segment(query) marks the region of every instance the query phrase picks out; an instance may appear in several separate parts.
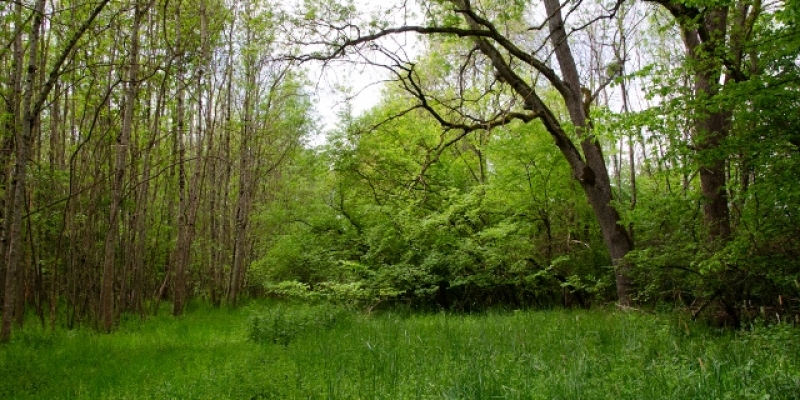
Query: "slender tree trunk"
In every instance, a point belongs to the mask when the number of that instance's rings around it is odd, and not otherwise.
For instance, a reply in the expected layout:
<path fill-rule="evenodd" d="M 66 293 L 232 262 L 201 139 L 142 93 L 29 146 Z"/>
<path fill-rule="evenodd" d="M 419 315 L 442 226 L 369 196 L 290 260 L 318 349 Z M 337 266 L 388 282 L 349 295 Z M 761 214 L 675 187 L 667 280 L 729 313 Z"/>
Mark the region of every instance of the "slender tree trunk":
<path fill-rule="evenodd" d="M 234 232 L 232 277 L 229 292 L 229 303 L 233 305 L 237 303 L 244 275 L 246 253 L 247 231 L 249 217 L 250 199 L 250 154 L 250 131 L 252 127 L 251 95 L 249 91 L 245 96 L 245 112 L 244 117 L 245 123 L 242 130 L 240 146 L 239 171 L 239 187 Z"/>
<path fill-rule="evenodd" d="M 104 331 L 108 332 L 113 328 L 115 314 L 114 305 L 115 258 L 119 234 L 119 223 L 124 195 L 122 190 L 128 161 L 133 115 L 138 95 L 139 43 L 139 31 L 143 10 L 137 1 L 134 12 L 134 21 L 131 36 L 132 43 L 127 78 L 128 84 L 126 95 L 124 112 L 121 130 L 117 140 L 114 178 L 112 184 L 112 197 L 109 209 L 109 222 L 104 245 L 104 257 L 100 301 L 100 314 Z"/>
<path fill-rule="evenodd" d="M 0 328 L 0 342 L 9 342 L 11 335 L 11 325 L 18 299 L 18 277 L 20 270 L 22 238 L 21 234 L 22 220 L 25 198 L 25 186 L 29 156 L 29 147 L 32 131 L 38 117 L 35 107 L 34 99 L 35 79 L 39 64 L 38 55 L 39 42 L 44 16 L 45 0 L 37 0 L 33 10 L 34 14 L 29 43 L 28 67 L 25 85 L 25 91 L 22 101 L 23 117 L 21 121 L 21 129 L 18 133 L 16 144 L 16 160 L 13 173 L 9 199 L 8 215 L 8 249 L 5 262 L 7 267 L 6 274 L 2 321 Z"/>
<path fill-rule="evenodd" d="M 177 95 L 176 120 L 176 129 L 175 138 L 178 148 L 178 191 L 179 197 L 178 201 L 177 240 L 171 263 L 173 272 L 173 315 L 180 315 L 183 310 L 183 304 L 185 297 L 185 289 L 186 285 L 185 278 L 186 258 L 189 252 L 186 250 L 187 244 L 187 224 L 186 173 L 185 125 L 184 98 L 184 90 L 181 86 Z"/>
<path fill-rule="evenodd" d="M 191 138 L 197 136 L 196 140 L 190 140 L 194 150 L 193 172 L 187 190 L 183 190 L 182 183 L 179 207 L 179 218 L 177 243 L 175 251 L 175 279 L 174 283 L 175 291 L 173 298 L 173 315 L 182 315 L 187 299 L 187 271 L 191 263 L 191 250 L 196 234 L 197 213 L 200 205 L 200 196 L 205 178 L 204 153 L 205 140 L 208 134 L 204 129 L 203 99 L 206 94 L 203 87 L 203 68 L 208 68 L 208 60 L 210 56 L 210 51 L 207 47 L 208 33 L 205 12 L 201 12 L 201 54 L 205 63 L 200 66 L 197 87 L 196 132 L 187 136 Z M 180 168 L 181 182 L 185 182 L 185 168 L 186 160 L 182 157 Z M 180 143 L 182 156 L 185 154 L 185 144 L 183 138 Z M 205 9 L 205 2 L 200 6 Z"/>
<path fill-rule="evenodd" d="M 250 176 L 252 144 L 252 134 L 255 124 L 255 104 L 257 103 L 256 76 L 258 69 L 255 56 L 247 53 L 244 57 L 245 88 L 243 110 L 243 123 L 241 131 L 239 158 L 239 186 L 234 228 L 233 249 L 233 261 L 229 291 L 229 303 L 235 306 L 239 298 L 245 271 L 245 264 L 250 201 Z M 249 43 L 253 36 L 252 28 L 247 26 L 247 39 Z"/>
<path fill-rule="evenodd" d="M 221 242 L 218 256 L 219 264 L 218 287 L 228 289 L 225 293 L 231 299 L 231 283 L 233 275 L 232 259 L 233 249 L 231 235 L 232 230 L 230 221 L 236 219 L 231 210 L 231 193 L 232 163 L 227 162 L 222 169 L 220 180 L 222 184 L 222 189 L 220 195 L 221 220 L 219 237 Z M 233 125 L 233 86 L 234 68 L 233 59 L 229 56 L 225 75 L 227 79 L 224 109 L 225 127 L 223 134 L 222 152 L 226 160 L 232 160 L 231 136 Z M 229 43 L 228 54 L 232 55 L 234 51 L 233 34 L 232 28 L 229 34 Z M 225 279 L 225 267 L 229 267 L 229 279 Z"/>
<path fill-rule="evenodd" d="M 620 39 L 619 48 L 615 47 L 615 60 L 618 70 L 613 73 L 623 77 L 620 84 L 622 103 L 622 110 L 627 116 L 630 112 L 629 95 L 626 76 L 626 60 L 628 60 L 629 54 L 627 42 L 628 37 L 623 24 L 625 13 L 623 12 L 617 19 L 617 27 Z M 628 144 L 627 148 L 628 154 L 630 193 L 630 210 L 634 211 L 637 201 L 636 173 L 635 154 L 635 144 L 636 136 L 632 132 L 627 135 Z M 633 242 L 634 239 L 634 226 L 632 222 L 628 225 L 628 232 Z"/>
<path fill-rule="evenodd" d="M 10 89 L 8 96 L 11 118 L 6 119 L 6 135 L 3 139 L 3 144 L 0 162 L 2 169 L 3 178 L 2 185 L 4 192 L 2 207 L 2 221 L 0 235 L 0 299 L 5 299 L 5 290 L 7 265 L 6 258 L 8 251 L 8 233 L 11 226 L 9 217 L 14 212 L 12 199 L 13 189 L 13 166 L 8 164 L 12 158 L 12 154 L 15 148 L 15 142 L 17 134 L 22 131 L 22 101 L 23 93 L 22 89 L 23 77 L 24 51 L 22 39 L 22 32 L 20 28 L 12 44 L 13 51 L 11 73 L 9 85 Z M 17 3 L 15 10 L 15 24 L 21 27 L 23 20 L 21 3 Z"/>
<path fill-rule="evenodd" d="M 207 195 L 208 201 L 208 228 L 209 246 L 207 258 L 208 265 L 207 270 L 206 285 L 212 305 L 216 307 L 220 306 L 224 290 L 221 283 L 222 267 L 222 252 L 220 240 L 219 205 L 220 185 L 222 185 L 217 168 L 218 160 L 221 155 L 216 147 L 215 137 L 216 133 L 216 126 L 212 86 L 217 71 L 206 71 L 206 84 L 209 88 L 205 110 L 198 111 L 205 116 L 205 126 L 207 139 L 206 156 L 206 175 L 210 182 Z M 207 61 L 209 69 L 211 69 L 211 47 L 208 32 L 208 18 L 207 1 L 201 1 L 201 21 L 202 51 L 203 59 Z M 223 84 L 228 76 L 226 71 L 223 77 Z M 230 58 L 227 64 L 230 65 Z"/>
<path fill-rule="evenodd" d="M 175 290 L 173 298 L 173 315 L 182 315 L 187 297 L 187 270 L 191 262 L 191 248 L 193 244 L 196 232 L 197 212 L 199 208 L 199 200 L 204 178 L 202 172 L 203 146 L 201 138 L 194 144 L 195 150 L 193 172 L 188 187 L 179 198 L 179 212 L 178 235 L 174 258 L 175 276 Z M 180 168 L 181 180 L 185 181 L 185 171 L 184 167 L 185 159 L 182 160 Z M 180 153 L 185 154 L 184 143 Z M 182 182 L 181 187 L 186 185 Z"/>
<path fill-rule="evenodd" d="M 50 173 L 53 178 L 53 193 L 60 198 L 64 196 L 66 191 L 62 182 L 57 179 L 57 174 L 63 173 L 66 169 L 65 157 L 66 141 L 63 118 L 65 114 L 64 110 L 68 107 L 65 102 L 66 93 L 60 84 L 56 84 L 54 91 L 54 97 L 50 109 L 51 118 L 49 159 L 50 167 Z M 51 263 L 50 286 L 49 293 L 42 293 L 42 297 L 47 297 L 49 305 L 49 320 L 51 329 L 55 329 L 55 325 L 59 292 L 60 272 L 62 268 L 64 249 L 63 233 L 65 228 L 63 224 L 57 237 L 48 239 L 53 242 L 53 258 Z"/>
<path fill-rule="evenodd" d="M 152 162 L 152 152 L 161 133 L 161 124 L 166 86 L 164 81 L 157 92 L 155 109 L 147 113 L 153 117 L 148 132 L 150 136 L 142 158 L 142 177 L 137 196 L 137 218 L 133 228 L 137 233 L 138 240 L 135 255 L 132 274 L 132 285 L 131 300 L 132 306 L 142 315 L 144 311 L 143 307 L 145 287 L 145 257 L 147 253 L 148 218 L 149 204 L 153 204 L 150 200 L 150 186 Z"/>
<path fill-rule="evenodd" d="M 221 183 L 218 178 L 217 167 L 217 163 L 215 159 L 211 158 L 208 165 L 209 171 L 208 175 L 210 180 L 208 209 L 210 246 L 208 260 L 208 269 L 210 273 L 208 288 L 211 302 L 214 307 L 218 307 L 221 303 L 220 286 L 221 266 L 221 255 L 220 230 L 218 212 L 218 208 L 219 186 Z M 214 148 L 212 139 L 210 137 L 207 151 L 209 156 L 213 155 Z"/>

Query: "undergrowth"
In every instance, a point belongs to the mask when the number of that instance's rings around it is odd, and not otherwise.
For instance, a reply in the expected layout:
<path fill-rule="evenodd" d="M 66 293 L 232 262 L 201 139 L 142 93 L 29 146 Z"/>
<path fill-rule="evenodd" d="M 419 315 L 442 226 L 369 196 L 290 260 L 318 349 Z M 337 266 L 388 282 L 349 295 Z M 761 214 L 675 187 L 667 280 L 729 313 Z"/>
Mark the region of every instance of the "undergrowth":
<path fill-rule="evenodd" d="M 754 325 L 740 332 L 715 330 L 671 314 L 648 314 L 610 310 L 573 310 L 498 312 L 475 315 L 385 313 L 370 317 L 332 305 L 254 304 L 233 311 L 200 307 L 184 318 L 158 317 L 147 320 L 127 319 L 115 333 L 106 335 L 84 330 L 50 332 L 32 325 L 16 332 L 11 343 L 0 348 L 0 398 L 29 399 L 507 399 L 800 399 L 800 330 L 790 325 Z"/>

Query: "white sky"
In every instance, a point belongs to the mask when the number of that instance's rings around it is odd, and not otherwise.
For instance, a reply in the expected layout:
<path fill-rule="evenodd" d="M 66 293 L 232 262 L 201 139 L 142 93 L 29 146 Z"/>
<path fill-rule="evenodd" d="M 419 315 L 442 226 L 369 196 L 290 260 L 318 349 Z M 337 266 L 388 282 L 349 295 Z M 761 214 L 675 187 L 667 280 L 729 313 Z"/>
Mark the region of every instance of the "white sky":
<path fill-rule="evenodd" d="M 319 117 L 322 132 L 311 139 L 309 145 L 316 146 L 325 143 L 325 133 L 335 129 L 339 121 L 338 115 L 345 110 L 348 100 L 352 108 L 353 115 L 358 116 L 377 104 L 380 100 L 383 81 L 390 77 L 387 71 L 374 66 L 365 65 L 355 56 L 349 60 L 331 62 L 323 70 L 322 63 L 311 63 L 307 65 L 309 78 L 313 85 L 314 100 Z M 407 33 L 382 40 L 381 45 L 390 50 L 399 50 L 406 53 L 406 57 L 415 57 L 424 51 L 415 34 Z M 374 1 L 366 0 L 357 0 L 359 12 L 364 16 L 377 14 L 387 18 L 384 10 L 391 9 L 399 0 Z M 647 102 L 639 82 L 631 81 L 628 86 L 632 109 L 644 109 Z M 608 105 L 616 111 L 622 111 L 618 88 L 608 87 Z M 395 26 L 418 22 L 413 14 L 395 15 L 389 14 L 388 19 L 397 19 L 392 22 Z M 629 60 L 629 68 L 636 69 L 641 68 L 640 62 Z M 584 50 L 580 44 L 572 50 L 580 52 Z M 415 7 L 413 2 L 404 2 L 411 7 Z M 643 18 L 641 13 L 638 18 Z M 645 10 L 639 9 L 639 13 Z"/>
<path fill-rule="evenodd" d="M 356 55 L 347 60 L 340 60 L 328 63 L 324 68 L 320 62 L 307 64 L 309 78 L 312 84 L 313 97 L 320 120 L 322 132 L 311 139 L 309 144 L 314 147 L 325 142 L 325 133 L 336 128 L 339 121 L 338 115 L 344 111 L 349 100 L 354 117 L 361 115 L 379 102 L 384 81 L 390 77 L 386 70 L 373 66 L 366 65 Z M 360 15 L 365 17 L 377 15 L 382 19 L 389 19 L 396 26 L 412 23 L 418 23 L 414 14 L 417 4 L 406 0 L 355 0 Z M 416 36 L 413 32 L 379 40 L 381 45 L 390 50 L 397 50 L 405 53 L 407 57 L 414 57 L 421 53 Z M 407 7 L 401 14 L 396 10 L 401 4 Z M 394 10 L 387 14 L 390 9 Z"/>
<path fill-rule="evenodd" d="M 350 64 L 339 63 L 329 65 L 323 70 L 320 65 L 315 65 L 310 68 L 309 77 L 314 85 L 314 99 L 324 130 L 330 130 L 335 128 L 338 121 L 338 114 L 344 110 L 348 101 L 350 102 L 354 115 L 360 115 L 373 106 L 380 100 L 381 81 L 386 79 L 387 75 L 385 71 L 379 71 L 374 68 L 357 66 Z"/>

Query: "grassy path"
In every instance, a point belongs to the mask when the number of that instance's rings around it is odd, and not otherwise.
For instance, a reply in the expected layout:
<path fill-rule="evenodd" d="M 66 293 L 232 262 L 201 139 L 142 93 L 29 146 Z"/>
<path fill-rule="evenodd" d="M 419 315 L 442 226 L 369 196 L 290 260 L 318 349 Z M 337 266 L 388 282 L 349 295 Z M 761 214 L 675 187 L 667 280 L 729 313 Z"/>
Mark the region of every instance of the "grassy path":
<path fill-rule="evenodd" d="M 199 309 L 178 320 L 167 317 L 125 322 L 118 332 L 107 336 L 83 330 L 46 333 L 32 326 L 18 333 L 10 345 L 0 348 L 0 399 L 509 399 L 800 399 L 800 330 L 786 326 L 760 328 L 744 333 L 721 333 L 671 317 L 607 311 L 561 311 L 494 313 L 470 316 L 435 314 L 403 317 L 391 313 L 369 318 L 328 307 L 253 305 L 236 311 Z"/>

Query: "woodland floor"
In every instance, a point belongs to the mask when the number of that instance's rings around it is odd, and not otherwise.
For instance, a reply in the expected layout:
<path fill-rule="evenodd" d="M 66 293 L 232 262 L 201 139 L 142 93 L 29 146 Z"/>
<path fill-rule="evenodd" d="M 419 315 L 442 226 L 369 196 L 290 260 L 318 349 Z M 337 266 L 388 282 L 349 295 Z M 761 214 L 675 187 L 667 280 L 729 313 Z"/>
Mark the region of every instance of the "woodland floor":
<path fill-rule="evenodd" d="M 33 321 L 16 333 L 9 345 L 0 348 L 0 399 L 505 399 L 800 399 L 800 329 L 788 325 L 756 326 L 737 332 L 716 330 L 688 321 L 676 314 L 622 313 L 611 309 L 497 312 L 474 315 L 390 313 L 368 316 L 329 306 L 254 303 L 236 310 L 195 307 L 184 317 L 125 318 L 117 331 L 107 336 L 88 329 L 45 331 Z"/>

